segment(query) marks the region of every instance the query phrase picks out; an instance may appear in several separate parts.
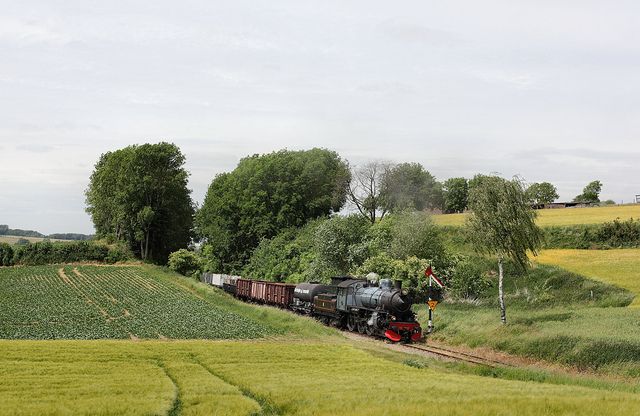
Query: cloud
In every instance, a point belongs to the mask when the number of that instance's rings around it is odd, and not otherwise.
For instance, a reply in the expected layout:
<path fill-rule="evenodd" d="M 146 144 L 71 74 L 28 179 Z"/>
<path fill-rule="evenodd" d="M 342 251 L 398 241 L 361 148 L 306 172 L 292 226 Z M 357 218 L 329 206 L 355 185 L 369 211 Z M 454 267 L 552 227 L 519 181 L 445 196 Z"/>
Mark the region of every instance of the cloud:
<path fill-rule="evenodd" d="M 20 151 L 23 151 L 33 153 L 47 153 L 55 150 L 55 147 L 50 145 L 35 143 L 26 143 L 28 144 L 17 145 L 15 148 Z"/>
<path fill-rule="evenodd" d="M 378 30 L 385 35 L 390 38 L 398 41 L 432 45 L 433 46 L 455 46 L 465 43 L 460 36 L 448 31 L 436 29 L 419 24 L 402 22 L 397 20 L 387 20 L 378 25 Z"/>
<path fill-rule="evenodd" d="M 59 45 L 67 44 L 72 40 L 70 36 L 50 27 L 52 25 L 48 22 L 36 21 L 27 21 L 20 19 L 5 17 L 0 17 L 0 41 L 12 43 L 20 45 L 41 43 Z"/>

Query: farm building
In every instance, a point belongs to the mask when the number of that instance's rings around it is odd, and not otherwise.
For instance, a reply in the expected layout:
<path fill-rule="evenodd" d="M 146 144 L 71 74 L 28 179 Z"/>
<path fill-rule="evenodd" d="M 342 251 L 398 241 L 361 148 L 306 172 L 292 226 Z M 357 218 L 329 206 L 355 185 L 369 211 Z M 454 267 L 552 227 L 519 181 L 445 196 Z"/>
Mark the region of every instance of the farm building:
<path fill-rule="evenodd" d="M 554 202 L 549 204 L 533 204 L 531 208 L 538 209 L 548 209 L 569 208 L 581 208 L 588 207 L 596 205 L 591 202 Z"/>

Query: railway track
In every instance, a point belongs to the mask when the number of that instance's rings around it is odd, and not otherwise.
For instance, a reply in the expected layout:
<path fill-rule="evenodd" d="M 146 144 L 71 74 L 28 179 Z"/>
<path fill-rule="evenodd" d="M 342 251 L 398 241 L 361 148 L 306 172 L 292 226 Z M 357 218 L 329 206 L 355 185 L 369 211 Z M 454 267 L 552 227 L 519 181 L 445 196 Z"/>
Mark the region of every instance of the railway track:
<path fill-rule="evenodd" d="M 423 345 L 409 344 L 404 344 L 403 347 L 405 348 L 423 351 L 428 353 L 458 361 L 461 361 L 473 364 L 486 366 L 494 368 L 500 366 L 512 366 L 506 363 L 481 357 L 463 352 L 451 350 L 439 347 Z"/>
<path fill-rule="evenodd" d="M 356 340 L 367 341 L 371 341 L 392 349 L 409 353 L 417 350 L 425 353 L 455 361 L 463 362 L 476 365 L 481 365 L 493 368 L 500 367 L 510 367 L 514 366 L 508 363 L 490 359 L 467 353 L 430 345 L 418 344 L 405 344 L 395 343 L 391 344 L 379 339 L 343 330 L 342 332 L 349 338 Z"/>

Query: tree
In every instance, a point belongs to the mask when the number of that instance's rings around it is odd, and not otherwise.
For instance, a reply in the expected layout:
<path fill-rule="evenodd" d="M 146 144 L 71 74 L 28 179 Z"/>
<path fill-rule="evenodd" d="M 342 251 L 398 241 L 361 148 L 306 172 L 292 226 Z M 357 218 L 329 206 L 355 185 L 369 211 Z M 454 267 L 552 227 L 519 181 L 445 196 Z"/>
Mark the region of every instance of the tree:
<path fill-rule="evenodd" d="M 9 244 L 5 243 L 0 243 L 0 266 L 13 266 L 14 250 Z"/>
<path fill-rule="evenodd" d="M 170 254 L 168 260 L 168 267 L 172 270 L 186 276 L 192 276 L 200 271 L 200 260 L 197 254 L 191 251 L 184 249 L 180 249 Z"/>
<path fill-rule="evenodd" d="M 316 260 L 314 265 L 316 269 L 322 269 L 321 274 L 325 276 L 347 274 L 351 272 L 368 257 L 368 249 L 365 241 L 371 224 L 361 215 L 354 214 L 345 217 L 341 216 L 334 216 L 320 225 L 315 232 L 314 247 Z"/>
<path fill-rule="evenodd" d="M 156 144 L 135 145 L 101 155 L 96 165 L 86 192 L 87 211 L 91 216 L 99 238 L 108 238 L 125 242 L 142 259 L 165 263 L 169 254 L 178 249 L 187 246 L 191 240 L 194 211 L 194 207 L 187 184 L 188 174 L 184 168 L 185 158 L 176 145 L 163 142 Z"/>
<path fill-rule="evenodd" d="M 431 209 L 442 207 L 442 186 L 420 163 L 403 163 L 391 167 L 381 178 L 381 193 L 388 209 L 391 212 L 398 212 L 404 210 L 412 210 L 421 211 L 428 208 Z"/>
<path fill-rule="evenodd" d="M 443 200 L 444 198 L 443 208 L 445 213 L 461 213 L 467 208 L 469 187 L 468 181 L 462 177 L 458 177 L 456 178 L 451 178 L 446 180 L 443 185 Z"/>
<path fill-rule="evenodd" d="M 210 255 L 209 263 L 218 267 L 224 272 L 240 271 L 262 239 L 272 238 L 286 228 L 303 226 L 310 219 L 326 216 L 340 210 L 346 201 L 347 186 L 350 180 L 349 168 L 336 152 L 318 148 L 305 151 L 295 151 L 283 150 L 263 155 L 255 155 L 242 159 L 234 171 L 216 176 L 210 185 L 203 204 L 196 217 L 197 230 L 207 245 L 205 252 Z"/>
<path fill-rule="evenodd" d="M 555 186 L 548 182 L 542 182 L 540 183 L 534 183 L 529 186 L 526 191 L 526 195 L 530 202 L 537 207 L 552 203 L 554 201 L 559 197 L 557 190 Z"/>
<path fill-rule="evenodd" d="M 495 176 L 484 176 L 478 180 L 469 195 L 469 207 L 471 212 L 466 225 L 469 237 L 478 253 L 496 255 L 499 271 L 499 299 L 502 323 L 506 324 L 506 311 L 503 287 L 503 262 L 505 258 L 512 259 L 518 268 L 525 269 L 529 266 L 528 251 L 537 256 L 537 250 L 541 247 L 543 236 L 541 229 L 535 224 L 536 212 L 531 208 L 523 186 L 523 182 L 519 179 L 508 180 Z"/>
<path fill-rule="evenodd" d="M 389 204 L 383 191 L 384 188 L 382 184 L 384 178 L 393 166 L 390 162 L 374 161 L 365 164 L 352 170 L 352 178 L 349 187 L 349 197 L 350 201 L 356 208 L 361 215 L 369 220 L 372 224 L 376 222 L 376 219 L 382 219 L 389 210 Z"/>
<path fill-rule="evenodd" d="M 582 193 L 574 198 L 574 202 L 594 202 L 592 203 L 600 202 L 599 195 L 602 189 L 602 183 L 598 180 L 590 182 L 584 189 Z"/>

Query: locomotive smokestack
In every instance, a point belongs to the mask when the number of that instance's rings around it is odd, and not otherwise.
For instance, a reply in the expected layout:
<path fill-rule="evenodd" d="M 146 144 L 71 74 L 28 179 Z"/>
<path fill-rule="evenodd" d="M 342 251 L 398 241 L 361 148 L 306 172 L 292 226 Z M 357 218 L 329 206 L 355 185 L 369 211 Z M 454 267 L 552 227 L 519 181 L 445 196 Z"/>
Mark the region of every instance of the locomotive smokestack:
<path fill-rule="evenodd" d="M 394 288 L 398 290 L 401 290 L 402 288 L 402 280 L 394 280 Z"/>

